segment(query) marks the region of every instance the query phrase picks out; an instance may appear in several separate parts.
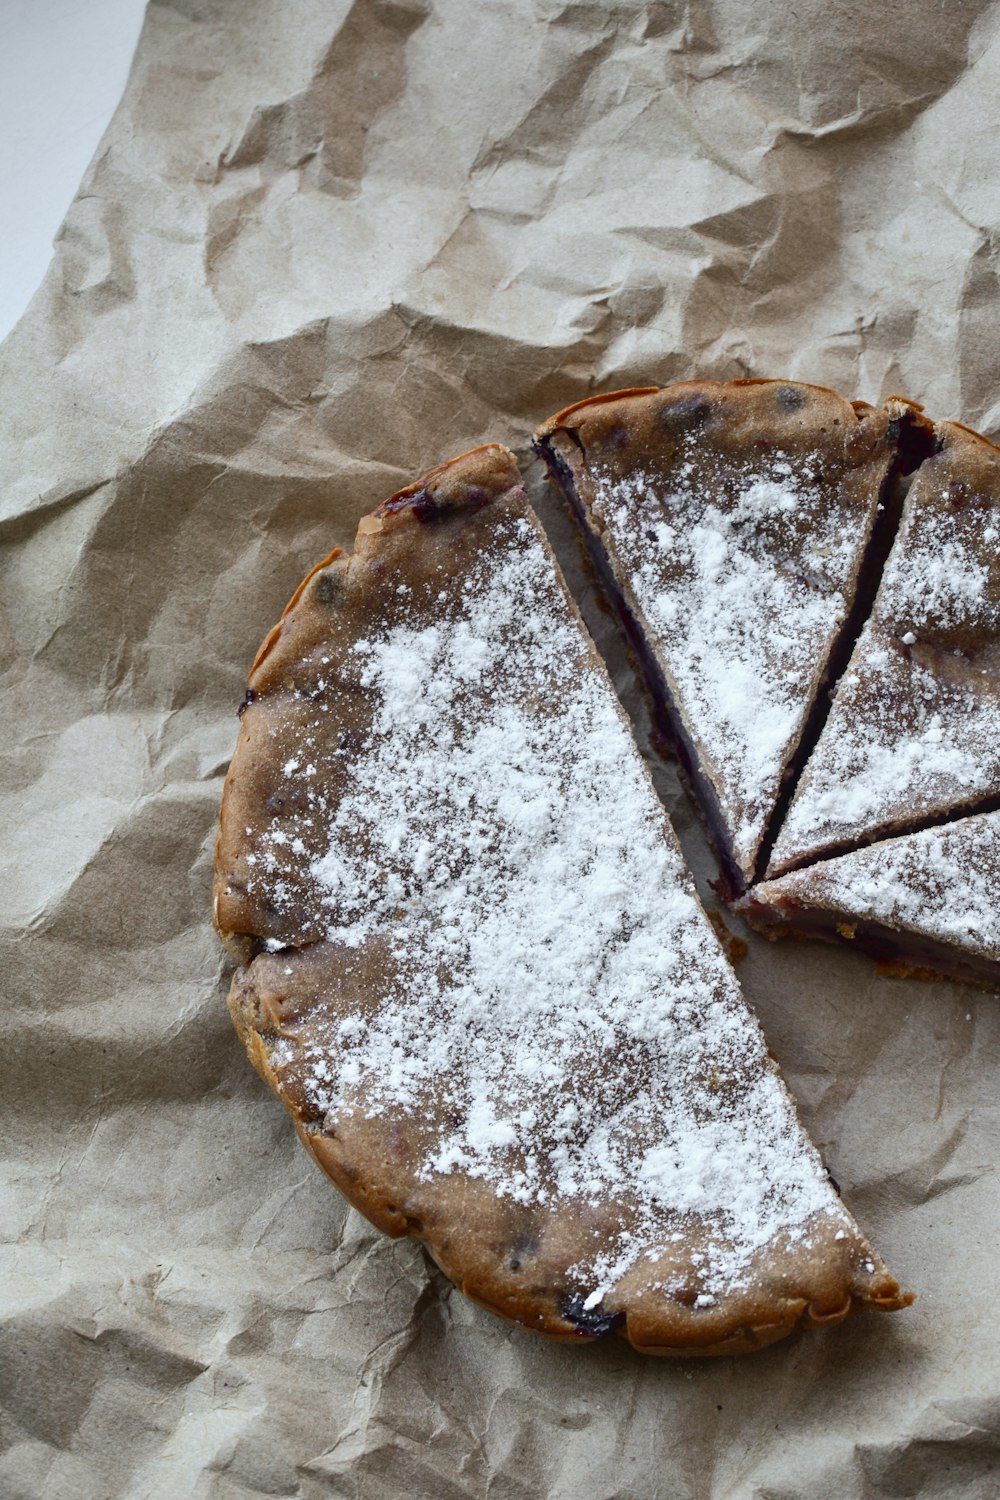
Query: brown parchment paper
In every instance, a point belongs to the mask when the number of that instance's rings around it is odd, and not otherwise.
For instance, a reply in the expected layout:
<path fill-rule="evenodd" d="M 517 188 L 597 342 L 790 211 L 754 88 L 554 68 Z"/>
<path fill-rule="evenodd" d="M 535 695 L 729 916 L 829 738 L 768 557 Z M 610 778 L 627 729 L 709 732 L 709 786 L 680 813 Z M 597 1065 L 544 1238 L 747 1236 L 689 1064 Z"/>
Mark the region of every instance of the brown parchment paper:
<path fill-rule="evenodd" d="M 995 435 L 1000 431 L 1000 7 L 977 0 L 806 0 L 760 7 L 732 0 L 163 0 L 151 5 L 127 92 L 60 232 L 47 281 L 0 353 L 3 777 L 0 898 L 5 1144 L 0 1293 L 0 1494 L 13 1500 L 235 1500 L 250 1496 L 535 1500 L 992 1497 L 1000 1493 L 1000 1354 L 997 1347 L 998 997 L 946 984 L 877 980 L 868 961 L 816 945 L 751 943 L 740 972 L 812 1131 L 857 1217 L 919 1300 L 908 1313 L 864 1319 L 739 1360 L 653 1362 L 614 1339 L 588 1349 L 551 1346 L 495 1320 L 453 1292 L 412 1243 L 385 1241 L 347 1208 L 299 1147 L 283 1111 L 250 1071 L 224 1009 L 224 960 L 209 925 L 209 877 L 217 806 L 249 660 L 305 569 L 336 544 L 349 545 L 358 516 L 432 463 L 490 437 L 526 450 L 532 424 L 587 392 L 698 375 L 789 374 L 872 400 L 898 390 Z M 615 625 L 595 604 L 569 525 L 533 467 L 528 480 L 639 726 L 645 711 Z M 668 765 L 656 772 L 705 889 L 712 862 Z"/>

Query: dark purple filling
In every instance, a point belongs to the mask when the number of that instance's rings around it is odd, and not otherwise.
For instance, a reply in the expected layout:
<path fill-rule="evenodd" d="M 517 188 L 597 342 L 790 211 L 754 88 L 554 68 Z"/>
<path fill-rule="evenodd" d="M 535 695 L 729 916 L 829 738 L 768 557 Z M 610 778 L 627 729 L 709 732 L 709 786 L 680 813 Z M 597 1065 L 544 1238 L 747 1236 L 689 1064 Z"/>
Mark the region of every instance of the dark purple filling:
<path fill-rule="evenodd" d="M 564 1318 L 573 1325 L 582 1336 L 595 1338 L 604 1336 L 625 1323 L 625 1313 L 608 1313 L 599 1306 L 589 1309 L 585 1307 L 586 1297 L 579 1293 L 573 1293 L 561 1298 L 560 1310 Z"/>
<path fill-rule="evenodd" d="M 410 508 L 421 524 L 433 524 L 461 510 L 474 512 L 484 507 L 492 498 L 492 492 L 484 486 L 470 485 L 466 489 L 459 506 L 453 501 L 441 500 L 434 492 L 426 488 L 394 497 L 384 503 L 379 509 L 379 513 L 389 515 Z"/>
<path fill-rule="evenodd" d="M 421 489 L 415 493 L 405 494 L 386 501 L 381 508 L 384 515 L 393 514 L 409 508 L 421 523 L 432 523 L 440 518 L 444 509 L 427 489 Z"/>

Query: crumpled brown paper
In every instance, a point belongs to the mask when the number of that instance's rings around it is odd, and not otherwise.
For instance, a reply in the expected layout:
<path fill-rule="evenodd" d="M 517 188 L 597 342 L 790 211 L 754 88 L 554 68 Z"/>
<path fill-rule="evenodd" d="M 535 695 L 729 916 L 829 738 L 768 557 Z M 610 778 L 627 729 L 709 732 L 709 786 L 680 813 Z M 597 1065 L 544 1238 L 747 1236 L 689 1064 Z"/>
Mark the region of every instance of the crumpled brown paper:
<path fill-rule="evenodd" d="M 5 728 L 2 905 L 8 1167 L 2 1215 L 0 1492 L 14 1500 L 273 1496 L 521 1500 L 992 1497 L 1000 1491 L 1000 1361 L 993 1324 L 1000 1211 L 996 1179 L 998 998 L 956 985 L 877 980 L 867 960 L 816 945 L 751 943 L 740 972 L 813 1133 L 858 1219 L 920 1301 L 906 1314 L 867 1318 L 739 1360 L 654 1362 L 612 1339 L 592 1348 L 553 1347 L 476 1309 L 450 1288 L 411 1243 L 384 1240 L 346 1206 L 299 1148 L 284 1112 L 250 1071 L 224 1010 L 225 964 L 208 922 L 209 875 L 221 779 L 236 737 L 235 709 L 254 650 L 308 565 L 351 537 L 358 516 L 432 463 L 490 437 L 526 450 L 532 424 L 592 390 L 699 375 L 788 374 L 870 399 L 898 390 L 995 435 L 999 429 L 1000 8 L 977 0 L 747 6 L 740 0 L 353 0 L 162 0 L 151 5 L 126 95 L 60 232 L 46 284 L 0 353 L 0 531 L 5 547 L 0 638 Z M 645 711 L 614 623 L 597 608 L 568 524 L 534 466 L 528 479 L 631 709 Z M 712 870 L 700 827 L 664 764 L 656 772 L 705 889 Z"/>

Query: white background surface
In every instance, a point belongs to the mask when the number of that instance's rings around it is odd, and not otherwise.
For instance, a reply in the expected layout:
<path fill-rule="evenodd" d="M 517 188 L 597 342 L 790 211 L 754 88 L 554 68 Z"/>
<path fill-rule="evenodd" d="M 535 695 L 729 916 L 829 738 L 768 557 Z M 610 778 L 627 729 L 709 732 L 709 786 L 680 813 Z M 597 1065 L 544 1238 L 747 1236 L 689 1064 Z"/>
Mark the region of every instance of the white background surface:
<path fill-rule="evenodd" d="M 0 323 L 1 340 L 24 311 L 45 273 L 51 254 L 52 241 L 123 90 L 145 11 L 145 0 L 0 0 Z"/>

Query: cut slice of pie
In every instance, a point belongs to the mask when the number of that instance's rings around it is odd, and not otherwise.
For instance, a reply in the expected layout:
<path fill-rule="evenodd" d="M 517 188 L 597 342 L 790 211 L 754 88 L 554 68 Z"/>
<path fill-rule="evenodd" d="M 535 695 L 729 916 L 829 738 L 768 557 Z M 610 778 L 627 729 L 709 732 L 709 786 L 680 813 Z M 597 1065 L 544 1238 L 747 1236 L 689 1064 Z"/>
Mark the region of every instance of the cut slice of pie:
<path fill-rule="evenodd" d="M 991 812 L 887 840 L 848 854 L 825 860 L 758 885 L 736 906 L 758 930 L 774 938 L 793 933 L 849 942 L 899 974 L 930 973 L 1000 988 L 1000 812 Z"/>
<path fill-rule="evenodd" d="M 438 469 L 361 521 L 353 557 L 333 555 L 307 578 L 256 660 L 223 805 L 216 869 L 216 925 L 239 962 L 230 1007 L 254 1063 L 291 1111 L 303 1141 L 353 1204 L 390 1235 L 414 1234 L 462 1290 L 492 1309 L 551 1336 L 585 1340 L 616 1329 L 641 1349 L 664 1353 L 730 1353 L 758 1347 L 797 1328 L 832 1324 L 860 1305 L 897 1309 L 908 1301 L 837 1198 L 701 907 L 624 715 L 527 502 L 510 454 L 492 445 Z"/>
<path fill-rule="evenodd" d="M 965 427 L 946 423 L 937 427 L 937 450 L 916 472 L 870 617 L 861 634 L 773 850 L 767 876 L 916 828 L 1000 805 L 1000 450 Z"/>
<path fill-rule="evenodd" d="M 881 410 L 818 387 L 775 381 L 693 381 L 667 388 L 629 391 L 583 401 L 552 418 L 536 433 L 536 443 L 583 525 L 599 571 L 620 610 L 645 666 L 653 696 L 708 822 L 732 892 L 738 893 L 756 878 L 781 795 L 796 775 L 829 679 L 844 665 L 896 522 L 894 476 L 903 436 L 919 409 L 900 400 Z"/>

